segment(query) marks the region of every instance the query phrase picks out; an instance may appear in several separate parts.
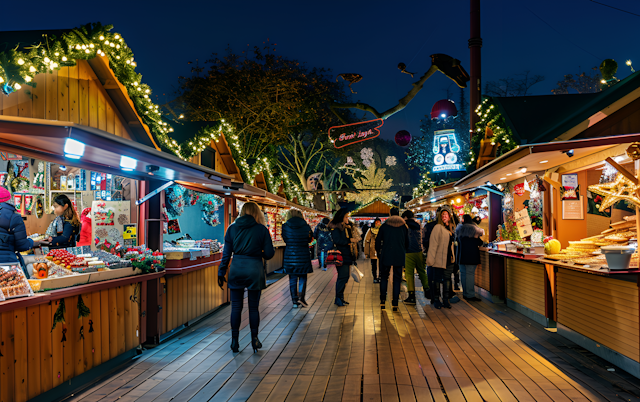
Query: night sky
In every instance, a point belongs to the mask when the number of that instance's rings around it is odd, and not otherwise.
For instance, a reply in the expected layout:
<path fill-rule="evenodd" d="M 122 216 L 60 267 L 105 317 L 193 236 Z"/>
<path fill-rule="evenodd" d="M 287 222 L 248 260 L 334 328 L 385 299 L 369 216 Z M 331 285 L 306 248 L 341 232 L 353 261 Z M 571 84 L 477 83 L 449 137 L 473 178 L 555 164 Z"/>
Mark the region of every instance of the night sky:
<path fill-rule="evenodd" d="M 228 45 L 240 51 L 268 40 L 277 44 L 278 54 L 305 62 L 310 66 L 332 68 L 334 76 L 340 73 L 359 73 L 365 77 L 352 87 L 358 92 L 353 99 L 368 103 L 381 111 L 393 106 L 408 92 L 414 79 L 398 71 L 397 64 L 404 61 L 408 70 L 420 75 L 430 67 L 429 56 L 434 53 L 446 53 L 461 60 L 469 73 L 469 0 L 429 1 L 336 1 L 310 2 L 288 1 L 129 1 L 100 2 L 68 1 L 63 4 L 47 1 L 6 4 L 2 8 L 12 18 L 3 18 L 0 30 L 28 30 L 70 28 L 94 21 L 115 25 L 114 31 L 121 33 L 134 52 L 143 81 L 150 85 L 160 104 L 172 99 L 177 86 L 178 76 L 190 74 L 189 61 L 205 60 L 214 52 L 222 53 Z M 525 72 L 544 75 L 547 79 L 533 88 L 533 94 L 548 94 L 564 74 L 577 72 L 599 65 L 604 58 L 613 58 L 619 63 L 618 78 L 623 79 L 631 73 L 624 63 L 628 58 L 636 62 L 635 67 L 640 69 L 640 52 L 636 31 L 640 18 L 587 0 L 540 0 L 533 2 L 498 0 L 482 0 L 482 82 Z M 401 128 L 418 135 L 421 117 L 430 112 L 433 102 L 447 97 L 447 89 L 455 102 L 459 100 L 458 86 L 437 72 L 405 110 L 389 118 L 381 129 L 384 137 L 391 138 Z M 640 0 L 600 0 L 609 5 L 640 15 Z"/>

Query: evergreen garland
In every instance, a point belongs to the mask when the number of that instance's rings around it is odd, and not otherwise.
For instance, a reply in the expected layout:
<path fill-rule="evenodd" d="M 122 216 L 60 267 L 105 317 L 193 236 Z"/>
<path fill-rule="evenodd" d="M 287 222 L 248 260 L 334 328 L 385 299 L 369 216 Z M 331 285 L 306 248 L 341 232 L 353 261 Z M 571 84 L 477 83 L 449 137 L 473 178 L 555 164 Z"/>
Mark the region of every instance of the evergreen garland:
<path fill-rule="evenodd" d="M 59 303 L 53 318 L 53 325 L 50 332 L 54 332 L 53 331 L 58 323 L 65 323 L 65 319 L 64 316 L 66 312 L 65 302 L 64 299 L 60 299 Z"/>
<path fill-rule="evenodd" d="M 40 44 L 23 48 L 9 47 L 5 50 L 0 51 L 0 89 L 7 95 L 20 89 L 25 85 L 35 87 L 34 78 L 36 74 L 45 73 L 65 67 L 76 65 L 76 60 L 89 60 L 99 56 L 108 58 L 110 66 L 119 82 L 125 87 L 139 115 L 158 141 L 159 145 L 166 148 L 184 160 L 188 160 L 206 147 L 214 137 L 218 136 L 227 125 L 222 124 L 214 128 L 201 130 L 191 138 L 179 144 L 169 136 L 174 129 L 163 120 L 159 107 L 151 101 L 151 88 L 146 84 L 141 83 L 141 74 L 135 72 L 136 63 L 132 52 L 120 34 L 111 31 L 114 26 L 91 23 L 62 33 L 59 37 L 45 34 Z"/>
<path fill-rule="evenodd" d="M 79 295 L 78 298 L 77 306 L 79 314 L 78 319 L 89 316 L 91 312 L 90 310 L 84 303 L 81 295 Z"/>

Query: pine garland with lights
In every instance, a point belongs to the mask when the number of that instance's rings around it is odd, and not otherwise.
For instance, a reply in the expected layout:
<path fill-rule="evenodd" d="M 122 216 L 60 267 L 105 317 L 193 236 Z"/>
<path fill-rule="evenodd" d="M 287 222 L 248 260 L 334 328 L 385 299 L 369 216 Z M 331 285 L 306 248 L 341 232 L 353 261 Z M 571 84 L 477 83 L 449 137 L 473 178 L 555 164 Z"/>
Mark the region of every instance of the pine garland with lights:
<path fill-rule="evenodd" d="M 413 197 L 416 198 L 431 194 L 435 186 L 435 182 L 431 180 L 428 174 L 423 174 L 420 182 L 417 187 L 413 187 Z"/>
<path fill-rule="evenodd" d="M 476 160 L 480 145 L 480 140 L 484 137 L 487 126 L 493 131 L 492 144 L 497 144 L 496 156 L 500 156 L 505 153 L 513 149 L 518 145 L 514 139 L 513 134 L 504 117 L 499 111 L 497 106 L 492 98 L 485 98 L 481 104 L 476 108 L 475 113 L 480 117 L 480 121 L 476 125 L 476 132 L 473 138 L 471 161 Z"/>
<path fill-rule="evenodd" d="M 228 128 L 224 124 L 210 131 L 204 130 L 191 139 L 180 144 L 171 138 L 169 133 L 173 132 L 173 128 L 163 120 L 158 106 L 151 101 L 151 90 L 148 85 L 141 82 L 141 75 L 135 71 L 136 63 L 132 52 L 120 34 L 111 31 L 114 26 L 91 23 L 67 31 L 58 36 L 45 34 L 40 44 L 23 48 L 15 47 L 0 51 L 0 90 L 7 95 L 21 89 L 25 85 L 35 87 L 34 76 L 38 74 L 50 72 L 65 67 L 75 66 L 77 60 L 89 60 L 99 56 L 108 58 L 110 66 L 119 82 L 125 87 L 139 115 L 161 145 L 174 153 L 183 160 L 187 160 L 204 149 L 215 136 L 219 136 L 223 128 Z"/>

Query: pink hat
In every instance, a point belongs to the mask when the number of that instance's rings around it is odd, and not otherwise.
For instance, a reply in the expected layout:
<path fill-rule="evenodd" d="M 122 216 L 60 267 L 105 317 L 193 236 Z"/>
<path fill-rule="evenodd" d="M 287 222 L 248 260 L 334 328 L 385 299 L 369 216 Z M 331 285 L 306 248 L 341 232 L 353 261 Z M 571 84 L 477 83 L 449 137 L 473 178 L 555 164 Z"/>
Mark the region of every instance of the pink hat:
<path fill-rule="evenodd" d="M 0 187 L 0 203 L 10 201 L 11 197 L 11 195 L 9 191 L 5 188 L 4 187 Z"/>

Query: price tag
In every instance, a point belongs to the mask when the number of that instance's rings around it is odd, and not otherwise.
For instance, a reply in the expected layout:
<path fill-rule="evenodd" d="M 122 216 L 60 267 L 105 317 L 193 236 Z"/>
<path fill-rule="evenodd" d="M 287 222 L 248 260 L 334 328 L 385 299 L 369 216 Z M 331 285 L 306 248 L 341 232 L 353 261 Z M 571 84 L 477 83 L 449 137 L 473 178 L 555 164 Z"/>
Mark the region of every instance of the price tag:
<path fill-rule="evenodd" d="M 190 261 L 195 261 L 197 258 L 194 252 L 192 251 L 188 252 L 190 253 Z"/>

